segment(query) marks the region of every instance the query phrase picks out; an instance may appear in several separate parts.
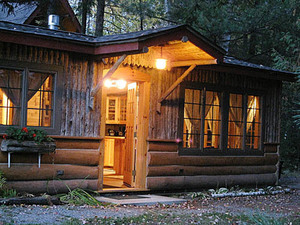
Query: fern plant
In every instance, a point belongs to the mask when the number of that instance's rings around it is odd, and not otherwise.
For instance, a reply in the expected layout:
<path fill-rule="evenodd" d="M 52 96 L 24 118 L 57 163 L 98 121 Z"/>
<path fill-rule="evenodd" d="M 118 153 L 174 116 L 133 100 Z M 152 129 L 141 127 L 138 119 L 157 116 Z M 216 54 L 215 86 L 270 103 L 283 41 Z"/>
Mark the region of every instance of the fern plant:
<path fill-rule="evenodd" d="M 5 182 L 6 184 L 6 179 L 3 175 L 3 173 L 4 172 L 0 171 L 0 195 L 4 187 Z"/>

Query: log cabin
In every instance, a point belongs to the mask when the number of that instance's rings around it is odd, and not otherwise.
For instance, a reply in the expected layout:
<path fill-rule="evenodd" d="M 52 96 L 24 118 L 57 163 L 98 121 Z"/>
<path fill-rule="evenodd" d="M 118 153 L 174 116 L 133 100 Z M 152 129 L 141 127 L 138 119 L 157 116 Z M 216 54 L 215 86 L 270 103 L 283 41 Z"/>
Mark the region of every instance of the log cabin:
<path fill-rule="evenodd" d="M 8 186 L 22 192 L 40 193 L 44 192 L 53 193 L 66 192 L 69 188 L 80 188 L 103 191 L 116 191 L 125 189 L 138 190 L 180 190 L 225 187 L 236 185 L 247 186 L 275 185 L 278 180 L 278 174 L 280 122 L 280 108 L 282 81 L 295 81 L 295 74 L 281 71 L 228 57 L 223 49 L 215 45 L 189 26 L 177 25 L 161 28 L 124 34 L 95 37 L 72 32 L 1 21 L 0 26 L 0 133 L 4 134 L 9 126 L 42 128 L 55 139 L 57 148 L 55 153 L 43 154 L 40 169 L 38 166 L 36 153 L 12 154 L 9 169 L 7 152 L 0 152 L 0 170 L 4 172 Z"/>

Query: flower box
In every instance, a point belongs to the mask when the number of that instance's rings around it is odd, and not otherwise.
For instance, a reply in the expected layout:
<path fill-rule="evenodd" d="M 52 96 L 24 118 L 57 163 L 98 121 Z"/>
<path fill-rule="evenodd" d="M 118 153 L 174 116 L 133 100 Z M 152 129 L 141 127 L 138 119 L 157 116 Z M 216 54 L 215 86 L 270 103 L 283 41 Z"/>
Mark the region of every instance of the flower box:
<path fill-rule="evenodd" d="M 12 140 L 8 139 L 6 140 L 2 140 L 1 145 L 1 151 L 15 153 L 41 153 L 39 154 L 55 152 L 56 146 L 55 142 L 45 142 L 37 143 L 33 141 L 24 141 L 20 142 L 16 140 Z"/>

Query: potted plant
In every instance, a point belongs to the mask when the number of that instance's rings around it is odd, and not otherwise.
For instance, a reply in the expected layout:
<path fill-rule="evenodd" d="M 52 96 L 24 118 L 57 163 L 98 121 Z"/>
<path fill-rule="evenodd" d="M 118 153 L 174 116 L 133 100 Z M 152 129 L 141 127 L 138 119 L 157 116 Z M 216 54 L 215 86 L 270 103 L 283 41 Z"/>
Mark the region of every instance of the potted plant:
<path fill-rule="evenodd" d="M 47 134 L 44 130 L 22 127 L 24 128 L 17 128 L 12 127 L 8 128 L 5 135 L 3 135 L 3 139 L 1 143 L 1 151 L 11 152 L 11 153 L 15 152 L 19 152 L 26 153 L 26 152 L 31 153 L 35 152 L 36 153 L 45 153 L 54 152 L 56 148 L 56 145 L 54 141 L 51 137 L 47 136 Z"/>

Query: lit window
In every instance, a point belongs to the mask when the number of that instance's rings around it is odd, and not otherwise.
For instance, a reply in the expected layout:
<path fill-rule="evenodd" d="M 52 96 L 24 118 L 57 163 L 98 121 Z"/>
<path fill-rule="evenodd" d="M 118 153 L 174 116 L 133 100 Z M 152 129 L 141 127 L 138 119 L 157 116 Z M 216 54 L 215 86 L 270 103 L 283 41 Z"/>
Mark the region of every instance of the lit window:
<path fill-rule="evenodd" d="M 55 88 L 55 77 L 57 73 L 42 72 L 38 72 L 28 69 L 19 70 L 3 68 L 0 68 L 0 126 L 1 132 L 6 130 L 5 126 L 17 126 L 22 127 L 26 126 L 41 127 L 47 128 L 48 133 L 57 133 L 57 127 L 59 126 L 54 124 L 54 113 L 56 114 L 56 122 L 58 122 L 59 114 L 58 110 L 54 111 Z"/>
<path fill-rule="evenodd" d="M 260 141 L 261 137 L 260 133 L 261 127 L 261 107 L 260 98 L 257 96 L 248 96 L 247 103 L 247 115 L 246 136 L 246 148 L 251 149 L 259 149 L 260 147 Z"/>
<path fill-rule="evenodd" d="M 51 126 L 51 122 L 53 109 L 52 107 L 53 89 L 53 75 L 45 73 L 40 73 L 30 72 L 28 79 L 28 91 L 27 96 L 28 100 L 27 107 L 27 126 L 36 126 L 47 127 Z"/>
<path fill-rule="evenodd" d="M 202 145 L 204 149 L 214 148 L 215 149 L 219 149 L 220 145 L 221 111 L 220 110 L 220 93 L 216 92 L 190 89 L 185 89 L 184 115 L 183 132 L 183 148 L 201 148 Z"/>
<path fill-rule="evenodd" d="M 221 92 L 203 89 L 184 88 L 184 99 L 181 110 L 181 114 L 183 118 L 180 125 L 182 134 L 182 145 L 180 153 L 184 155 L 195 154 L 203 154 L 207 155 L 212 154 L 237 154 L 242 151 L 246 154 L 256 152 L 252 150 L 260 150 L 262 141 L 261 134 L 262 125 L 261 116 L 262 112 L 260 96 L 246 94 L 228 93 L 227 91 Z"/>
<path fill-rule="evenodd" d="M 0 125 L 20 125 L 21 111 L 21 103 L 22 83 L 22 71 L 16 70 L 4 69 L 0 69 Z"/>
<path fill-rule="evenodd" d="M 259 96 L 247 95 L 247 98 L 240 94 L 230 94 L 229 109 L 228 134 L 228 148 L 233 149 L 259 149 L 260 147 L 261 114 L 260 101 Z M 242 144 L 245 143 L 245 146 Z"/>
<path fill-rule="evenodd" d="M 216 92 L 207 91 L 206 93 L 205 110 L 204 131 L 204 148 L 210 148 L 219 149 L 220 147 L 220 136 L 221 120 L 220 93 Z"/>
<path fill-rule="evenodd" d="M 229 110 L 228 131 L 228 148 L 236 149 L 240 149 L 242 148 L 243 134 L 243 95 L 239 94 L 230 94 L 229 99 Z"/>

